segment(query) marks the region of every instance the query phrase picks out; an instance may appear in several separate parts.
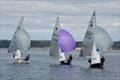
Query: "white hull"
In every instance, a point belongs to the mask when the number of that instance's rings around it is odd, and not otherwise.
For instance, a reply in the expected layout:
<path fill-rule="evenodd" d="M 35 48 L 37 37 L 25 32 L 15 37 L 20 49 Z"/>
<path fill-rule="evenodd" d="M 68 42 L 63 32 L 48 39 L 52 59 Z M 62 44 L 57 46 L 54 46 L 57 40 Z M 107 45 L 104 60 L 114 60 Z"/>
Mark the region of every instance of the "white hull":
<path fill-rule="evenodd" d="M 23 59 L 15 59 L 15 62 L 13 63 L 20 64 L 25 64 L 29 62 L 27 61 L 26 61 Z"/>

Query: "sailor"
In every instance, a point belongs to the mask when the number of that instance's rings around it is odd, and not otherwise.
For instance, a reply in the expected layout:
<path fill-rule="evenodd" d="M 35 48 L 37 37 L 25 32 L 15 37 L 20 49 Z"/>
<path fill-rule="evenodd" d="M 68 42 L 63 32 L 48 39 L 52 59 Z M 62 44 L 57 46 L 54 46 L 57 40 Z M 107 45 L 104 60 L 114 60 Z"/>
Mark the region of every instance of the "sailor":
<path fill-rule="evenodd" d="M 73 58 L 71 54 L 70 55 L 67 61 L 60 61 L 61 65 L 71 65 L 71 62 Z"/>
<path fill-rule="evenodd" d="M 101 66 L 103 67 L 105 59 L 104 56 L 102 56 L 101 61 Z"/>
<path fill-rule="evenodd" d="M 70 55 L 67 61 L 68 66 L 69 65 L 71 65 L 71 62 L 73 58 L 71 54 Z"/>
<path fill-rule="evenodd" d="M 13 58 L 15 58 L 15 54 L 13 54 Z"/>
<path fill-rule="evenodd" d="M 91 58 L 89 58 L 88 61 L 91 65 Z"/>
<path fill-rule="evenodd" d="M 25 59 L 23 60 L 28 61 L 30 57 L 29 53 L 25 58 Z"/>

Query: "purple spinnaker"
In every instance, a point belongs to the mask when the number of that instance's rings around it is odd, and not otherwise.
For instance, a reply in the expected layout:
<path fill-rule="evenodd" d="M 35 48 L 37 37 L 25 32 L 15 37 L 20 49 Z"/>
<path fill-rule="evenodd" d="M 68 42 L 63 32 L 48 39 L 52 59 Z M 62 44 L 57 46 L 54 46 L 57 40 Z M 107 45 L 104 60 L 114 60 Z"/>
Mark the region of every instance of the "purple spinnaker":
<path fill-rule="evenodd" d="M 59 49 L 60 48 L 62 52 L 68 53 L 72 51 L 76 48 L 76 43 L 74 39 L 70 33 L 63 29 L 60 29 L 59 32 L 59 43 L 58 41 L 59 45 Z"/>

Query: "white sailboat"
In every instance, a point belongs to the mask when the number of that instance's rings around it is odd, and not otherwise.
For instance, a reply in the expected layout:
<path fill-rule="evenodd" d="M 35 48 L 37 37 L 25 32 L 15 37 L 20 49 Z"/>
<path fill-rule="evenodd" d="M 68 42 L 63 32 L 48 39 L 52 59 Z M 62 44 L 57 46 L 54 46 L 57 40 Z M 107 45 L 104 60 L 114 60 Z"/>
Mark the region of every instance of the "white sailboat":
<path fill-rule="evenodd" d="M 8 49 L 8 53 L 16 53 L 14 54 L 13 55 L 14 60 L 15 58 L 15 63 L 26 63 L 29 59 L 29 54 L 25 57 L 22 56 L 22 52 L 23 53 L 29 49 L 30 47 L 30 42 L 31 44 L 30 37 L 27 32 L 23 29 L 22 25 L 23 23 L 23 19 L 25 18 L 22 17 L 20 22 L 19 23 L 17 28 L 14 34 L 9 47 Z"/>
<path fill-rule="evenodd" d="M 58 41 L 59 37 L 60 21 L 59 18 L 58 16 L 56 22 L 55 27 L 53 32 L 52 39 L 50 49 L 50 56 L 52 56 L 60 59 L 59 60 L 59 61 L 63 61 L 66 60 L 65 55 L 61 50 L 59 47 Z"/>
<path fill-rule="evenodd" d="M 101 62 L 101 58 L 99 52 L 97 50 L 95 42 L 95 38 L 96 24 L 96 16 L 95 12 L 94 12 L 90 21 L 89 24 L 88 28 L 85 34 L 85 35 L 82 47 L 81 46 L 80 56 L 91 58 L 89 59 L 90 65 L 90 67 L 93 68 L 99 68 L 103 67 L 103 64 Z"/>
<path fill-rule="evenodd" d="M 59 38 L 60 24 L 59 18 L 58 16 L 56 22 L 55 27 L 53 32 L 52 39 L 50 49 L 50 56 L 52 56 L 58 59 L 59 62 L 62 62 L 67 65 L 70 65 L 71 63 L 68 64 L 67 61 L 66 55 L 70 55 L 68 54 L 64 54 L 66 53 L 62 51 L 59 46 Z"/>

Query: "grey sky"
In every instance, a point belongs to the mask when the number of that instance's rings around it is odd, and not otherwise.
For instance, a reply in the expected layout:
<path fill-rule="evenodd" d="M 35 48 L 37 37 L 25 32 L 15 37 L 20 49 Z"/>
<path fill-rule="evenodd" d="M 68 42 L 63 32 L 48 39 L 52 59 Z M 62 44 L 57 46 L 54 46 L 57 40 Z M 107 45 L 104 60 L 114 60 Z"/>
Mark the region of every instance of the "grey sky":
<path fill-rule="evenodd" d="M 55 22 L 57 16 L 59 16 L 62 24 L 62 28 L 66 29 L 68 31 L 73 35 L 76 40 L 83 40 L 83 37 L 87 27 L 92 14 L 94 10 L 96 11 L 97 19 L 97 25 L 103 28 L 109 33 L 113 40 L 118 41 L 120 41 L 120 19 L 119 21 L 120 15 L 119 16 L 120 12 L 119 10 L 120 8 L 119 4 L 120 2 L 119 0 L 25 0 L 27 1 L 22 0 L 18 1 L 19 0 L 0 0 L 0 39 L 11 39 L 19 21 L 22 15 L 23 16 L 25 17 L 24 23 L 24 27 L 26 30 L 30 35 L 32 39 L 42 40 L 51 39 L 51 37 Z"/>

